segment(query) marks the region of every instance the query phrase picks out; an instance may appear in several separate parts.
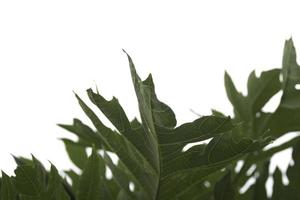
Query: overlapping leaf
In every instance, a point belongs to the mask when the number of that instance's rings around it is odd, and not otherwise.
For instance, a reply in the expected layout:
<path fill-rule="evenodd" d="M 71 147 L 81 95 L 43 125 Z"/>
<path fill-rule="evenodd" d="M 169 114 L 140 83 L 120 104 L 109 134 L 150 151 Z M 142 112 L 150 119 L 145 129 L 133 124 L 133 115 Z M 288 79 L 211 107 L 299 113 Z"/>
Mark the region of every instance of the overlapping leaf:
<path fill-rule="evenodd" d="M 85 145 L 89 146 L 94 145 L 99 149 L 115 153 L 119 159 L 119 165 L 114 165 L 106 153 L 104 157 L 105 164 L 112 170 L 114 180 L 120 188 L 120 196 L 132 199 L 174 199 L 189 196 L 190 192 L 194 191 L 195 185 L 201 188 L 206 177 L 214 173 L 219 173 L 221 169 L 232 163 L 249 152 L 253 152 L 262 148 L 267 144 L 267 139 L 252 140 L 246 137 L 234 138 L 232 131 L 234 127 L 230 118 L 222 116 L 207 116 L 201 117 L 192 122 L 176 127 L 176 120 L 175 115 L 171 108 L 157 98 L 151 74 L 146 80 L 142 81 L 137 73 L 131 58 L 127 53 L 132 79 L 138 101 L 142 122 L 137 121 L 136 119 L 130 122 L 119 102 L 115 97 L 109 101 L 100 95 L 98 91 L 95 93 L 90 88 L 87 92 L 90 99 L 111 122 L 114 125 L 118 132 L 112 130 L 104 125 L 92 109 L 76 95 L 80 105 L 94 125 L 97 131 L 95 132 L 88 128 L 78 120 L 74 121 L 74 125 L 60 125 L 80 137 L 79 145 Z M 189 143 L 202 141 L 210 138 L 212 139 L 208 145 L 198 145 L 184 152 L 183 149 Z M 130 182 L 134 184 L 135 188 L 133 192 L 129 191 L 128 187 Z M 83 136 L 81 130 L 87 129 L 89 137 Z M 197 196 L 202 196 L 201 189 L 198 194 L 193 194 Z M 207 196 L 213 195 L 211 191 Z"/>
<path fill-rule="evenodd" d="M 46 171 L 43 165 L 34 157 L 31 159 L 19 158 L 15 157 L 16 162 L 18 165 L 15 171 L 15 176 L 10 177 L 3 172 L 2 173 L 2 180 L 0 196 L 0 200 L 53 200 L 74 200 L 71 191 L 66 190 L 69 186 L 67 182 L 65 182 L 59 174 L 56 168 L 52 164 L 50 171 Z"/>
<path fill-rule="evenodd" d="M 293 155 L 294 165 L 288 168 L 287 175 L 290 183 L 286 186 L 281 181 L 281 170 L 276 170 L 274 174 L 274 190 L 271 199 L 300 198 L 298 188 L 300 184 L 299 169 L 299 137 L 276 147 L 267 150 L 263 149 L 271 140 L 291 131 L 300 131 L 300 93 L 297 86 L 300 82 L 300 69 L 296 61 L 296 55 L 292 40 L 288 40 L 285 45 L 282 69 L 275 69 L 264 72 L 258 78 L 253 71 L 248 78 L 248 92 L 246 96 L 238 92 L 229 75 L 225 73 L 225 84 L 228 97 L 234 108 L 234 118 L 232 119 L 217 111 L 213 110 L 213 115 L 200 117 L 191 122 L 177 126 L 175 114 L 169 106 L 159 100 L 156 94 L 152 76 L 142 80 L 137 73 L 131 57 L 125 52 L 128 58 L 133 85 L 136 93 L 141 121 L 135 119 L 130 122 L 117 98 L 106 100 L 99 92 L 95 92 L 91 89 L 87 89 L 89 99 L 113 125 L 116 131 L 105 125 L 87 103 L 76 95 L 79 104 L 94 126 L 89 127 L 78 119 L 74 119 L 73 124 L 69 125 L 58 125 L 79 137 L 77 141 L 62 139 L 71 160 L 80 170 L 70 170 L 64 171 L 69 180 L 64 179 L 52 164 L 48 172 L 36 158 L 28 159 L 20 157 L 14 157 L 18 166 L 15 172 L 15 176 L 10 177 L 3 172 L 0 181 L 0 200 L 97 200 L 142 200 L 200 200 L 239 199 L 250 200 L 268 199 L 264 186 L 269 176 L 268 168 L 270 159 L 275 153 L 293 146 Z M 268 113 L 261 111 L 265 104 L 281 89 L 283 92 L 279 106 L 274 113 Z M 238 190 L 251 178 L 255 178 L 256 182 L 243 195 Z M 244 160 L 241 170 L 235 172 L 236 161 Z M 254 163 L 256 168 L 250 175 L 245 173 Z M 90 146 L 93 150 L 90 156 L 85 152 Z M 185 146 L 191 143 L 196 144 L 186 151 Z M 198 143 L 209 139 L 209 143 Z M 112 177 L 108 177 L 108 172 L 112 172 Z M 117 161 L 110 156 L 117 156 Z M 281 73 L 284 79 L 280 80 Z"/>
<path fill-rule="evenodd" d="M 225 84 L 228 97 L 234 107 L 235 121 L 244 123 L 240 129 L 244 133 L 254 138 L 258 138 L 263 136 L 268 135 L 275 139 L 282 135 L 292 131 L 300 131 L 300 114 L 299 110 L 300 102 L 300 91 L 296 88 L 300 81 L 300 67 L 296 61 L 296 53 L 292 38 L 285 43 L 282 65 L 282 70 L 278 69 L 262 72 L 261 76 L 257 78 L 253 71 L 250 75 L 248 81 L 248 95 L 244 96 L 237 91 L 229 75 L 225 73 Z M 244 161 L 245 162 L 241 170 L 236 176 L 236 187 L 239 188 L 243 186 L 249 178 L 253 177 L 253 175 L 247 177 L 244 173 L 254 164 L 256 164 L 256 169 L 253 173 L 259 174 L 255 185 L 248 190 L 245 194 L 239 197 L 245 199 L 266 199 L 266 195 L 263 187 L 268 176 L 266 174 L 267 170 L 263 167 L 268 160 L 276 153 L 280 151 L 293 146 L 299 141 L 299 137 L 296 138 L 281 145 L 265 151 L 260 151 L 258 154 L 248 155 Z M 277 169 L 274 175 L 274 191 L 272 199 L 283 199 L 285 194 L 281 190 L 283 187 L 281 180 L 281 171 Z M 267 113 L 262 111 L 263 106 L 280 90 L 282 91 L 281 100 L 276 110 L 272 113 Z M 282 75 L 282 81 L 280 81 L 280 75 Z M 299 168 L 297 173 L 300 173 Z"/>

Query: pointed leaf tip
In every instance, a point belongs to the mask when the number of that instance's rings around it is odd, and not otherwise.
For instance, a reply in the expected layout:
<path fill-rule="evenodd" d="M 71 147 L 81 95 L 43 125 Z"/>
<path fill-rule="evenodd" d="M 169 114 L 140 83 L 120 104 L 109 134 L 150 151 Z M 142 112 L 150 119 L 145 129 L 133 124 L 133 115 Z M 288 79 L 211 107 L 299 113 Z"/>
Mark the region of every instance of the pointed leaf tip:
<path fill-rule="evenodd" d="M 226 80 L 231 80 L 231 77 L 227 71 L 225 69 L 224 78 Z"/>
<path fill-rule="evenodd" d="M 125 49 L 122 49 L 122 50 L 127 56 L 130 61 L 131 59 L 131 57 L 130 56 Z"/>

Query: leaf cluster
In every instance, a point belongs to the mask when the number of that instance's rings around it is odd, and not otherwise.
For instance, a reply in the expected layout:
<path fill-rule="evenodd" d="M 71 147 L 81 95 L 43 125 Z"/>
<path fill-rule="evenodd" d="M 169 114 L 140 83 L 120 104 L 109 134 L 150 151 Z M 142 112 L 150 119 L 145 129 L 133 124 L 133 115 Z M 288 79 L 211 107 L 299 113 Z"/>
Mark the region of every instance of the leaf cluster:
<path fill-rule="evenodd" d="M 9 176 L 3 172 L 0 181 L 0 200 L 116 200 L 226 200 L 300 199 L 300 137 L 298 136 L 280 145 L 268 149 L 268 144 L 286 134 L 300 130 L 300 92 L 297 86 L 300 82 L 300 67 L 296 61 L 296 51 L 291 39 L 285 43 L 282 67 L 262 72 L 258 78 L 254 71 L 249 75 L 247 96 L 237 90 L 230 76 L 225 72 L 225 86 L 228 98 L 234 108 L 234 116 L 227 116 L 213 109 L 210 116 L 200 116 L 195 120 L 181 125 L 177 125 L 176 117 L 172 109 L 165 103 L 159 100 L 155 92 L 155 88 L 151 74 L 142 81 L 130 56 L 126 53 L 129 63 L 131 75 L 140 113 L 140 119 L 129 120 L 118 99 L 114 97 L 110 100 L 105 99 L 99 92 L 88 88 L 87 93 L 91 104 L 98 110 L 110 121 L 114 128 L 105 125 L 93 109 L 76 94 L 75 95 L 81 108 L 92 123 L 93 128 L 78 119 L 74 119 L 72 124 L 60 124 L 58 125 L 76 136 L 78 140 L 62 139 L 70 159 L 80 170 L 70 170 L 59 173 L 53 164 L 48 171 L 35 157 L 28 159 L 21 157 L 14 157 L 17 165 L 14 176 Z M 288 148 L 293 148 L 293 163 L 288 168 L 286 173 L 289 183 L 285 185 L 282 180 L 282 173 L 277 167 L 274 173 L 269 172 L 270 159 L 275 154 Z M 274 112 L 264 112 L 263 108 L 280 90 L 282 93 L 280 103 Z M 267 195 L 265 184 L 270 177 L 274 179 L 272 196 Z M 255 180 L 245 191 L 240 191 L 250 180 Z M 191 143 L 196 144 L 188 149 L 184 148 Z M 91 153 L 87 154 L 87 149 L 92 149 Z M 238 169 L 238 163 L 242 163 L 242 167 Z"/>

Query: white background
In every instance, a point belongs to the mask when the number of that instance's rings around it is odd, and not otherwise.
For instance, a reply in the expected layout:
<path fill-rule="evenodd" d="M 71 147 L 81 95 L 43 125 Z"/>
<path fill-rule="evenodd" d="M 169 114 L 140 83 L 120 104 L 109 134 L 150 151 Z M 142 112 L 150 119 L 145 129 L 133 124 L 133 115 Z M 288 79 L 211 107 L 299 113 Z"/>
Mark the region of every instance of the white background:
<path fill-rule="evenodd" d="M 238 87 L 245 93 L 247 76 L 254 68 L 259 72 L 276 67 L 281 67 L 281 62 L 284 40 L 293 37 L 296 47 L 300 48 L 299 4 L 294 1 L 253 1 L 220 1 L 175 1 L 110 0 L 106 1 L 66 1 L 62 0 L 42 1 L 10 1 L 0 1 L 0 156 L 0 168 L 11 175 L 15 165 L 10 154 L 28 156 L 32 153 L 46 164 L 50 161 L 60 169 L 66 169 L 72 166 L 68 160 L 62 144 L 57 138 L 72 136 L 65 131 L 57 127 L 56 123 L 71 123 L 74 116 L 86 120 L 75 99 L 72 90 L 78 93 L 86 100 L 85 89 L 98 85 L 100 91 L 106 98 L 117 97 L 131 119 L 138 114 L 137 103 L 131 82 L 127 60 L 121 49 L 126 49 L 132 57 L 142 78 L 151 72 L 155 80 L 158 96 L 172 107 L 176 113 L 179 124 L 196 118 L 191 109 L 203 115 L 210 114 L 210 109 L 214 108 L 232 115 L 232 108 L 226 97 L 223 81 L 224 70 L 228 70 Z M 290 159 L 288 150 L 274 159 L 284 168 Z"/>

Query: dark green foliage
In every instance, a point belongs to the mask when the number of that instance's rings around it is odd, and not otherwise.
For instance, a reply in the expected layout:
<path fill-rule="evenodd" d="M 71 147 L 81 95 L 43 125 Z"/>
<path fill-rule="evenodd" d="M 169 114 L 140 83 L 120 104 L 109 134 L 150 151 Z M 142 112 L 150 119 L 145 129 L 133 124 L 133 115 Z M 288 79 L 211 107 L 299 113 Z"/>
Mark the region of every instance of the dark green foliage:
<path fill-rule="evenodd" d="M 1 188 L 0 199 L 3 200 L 12 200 L 16 199 L 17 195 L 17 193 L 14 184 L 12 182 L 13 180 L 7 175 L 3 172 L 2 173 Z"/>
<path fill-rule="evenodd" d="M 36 158 L 32 157 L 32 160 L 21 158 L 14 157 L 18 165 L 15 171 L 15 176 L 9 177 L 3 171 L 2 174 L 1 195 L 1 200 L 14 200 L 18 199 L 25 200 L 72 200 L 72 196 L 68 194 L 65 188 L 67 184 L 62 178 L 59 174 L 56 168 L 52 164 L 50 170 L 46 171 L 42 165 Z"/>
<path fill-rule="evenodd" d="M 47 171 L 36 158 L 28 159 L 20 157 L 14 157 L 18 166 L 14 175 L 10 177 L 3 172 L 0 181 L 0 200 L 114 200 L 189 200 L 227 200 L 300 199 L 300 136 L 280 145 L 267 150 L 263 148 L 277 138 L 292 131 L 300 131 L 300 92 L 295 85 L 300 84 L 300 69 L 296 61 L 296 55 L 292 40 L 288 40 L 285 45 L 282 68 L 265 71 L 258 78 L 253 70 L 248 79 L 248 92 L 246 96 L 242 95 L 236 88 L 230 76 L 225 73 L 225 85 L 228 97 L 234 108 L 234 116 L 230 117 L 212 109 L 212 116 L 202 116 L 195 120 L 178 126 L 174 112 L 167 104 L 160 101 L 155 92 L 153 80 L 150 74 L 146 80 L 141 80 L 137 73 L 131 57 L 125 52 L 128 58 L 132 79 L 138 102 L 141 120 L 129 120 L 118 100 L 114 96 L 111 100 L 107 100 L 98 92 L 88 88 L 87 92 L 90 102 L 95 105 L 112 124 L 115 129 L 110 128 L 104 124 L 88 104 L 75 94 L 81 108 L 92 123 L 93 127 L 88 126 L 76 118 L 71 125 L 58 125 L 79 137 L 77 141 L 62 138 L 67 152 L 72 162 L 80 169 L 81 173 L 70 170 L 61 175 L 53 165 Z M 274 154 L 291 147 L 293 148 L 293 165 L 289 166 L 287 173 L 289 184 L 285 186 L 282 181 L 282 172 L 277 168 L 273 175 L 269 172 L 269 160 Z M 261 110 L 278 91 L 282 91 L 281 101 L 275 112 L 269 113 Z M 274 177 L 273 193 L 272 197 L 267 196 L 265 185 L 269 177 Z M 255 179 L 255 183 L 241 194 L 240 190 L 249 179 Z M 183 152 L 184 147 L 188 144 L 207 140 L 210 139 L 208 143 L 199 143 Z M 235 170 L 238 161 L 245 162 L 240 170 Z M 91 155 L 86 154 L 87 147 L 93 149 Z M 112 178 L 107 177 L 108 172 L 112 172 Z M 117 161 L 112 159 L 112 155 L 117 156 Z M 255 165 L 251 173 L 247 172 Z"/>
<path fill-rule="evenodd" d="M 231 173 L 229 172 L 220 179 L 215 185 L 214 194 L 215 200 L 230 200 L 234 199 L 234 189 L 231 180 Z"/>

